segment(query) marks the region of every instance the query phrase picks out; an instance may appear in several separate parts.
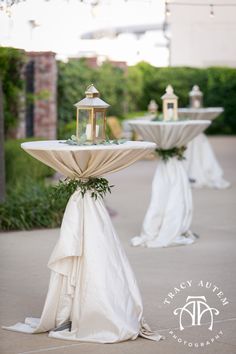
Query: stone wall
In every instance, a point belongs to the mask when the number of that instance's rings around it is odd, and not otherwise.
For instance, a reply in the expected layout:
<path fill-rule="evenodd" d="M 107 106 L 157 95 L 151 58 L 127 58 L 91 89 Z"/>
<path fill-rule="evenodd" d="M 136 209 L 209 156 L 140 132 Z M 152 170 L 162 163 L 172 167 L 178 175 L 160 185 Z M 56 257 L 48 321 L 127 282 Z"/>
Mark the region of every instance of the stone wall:
<path fill-rule="evenodd" d="M 57 123 L 56 95 L 57 89 L 57 67 L 55 58 L 55 54 L 51 52 L 32 52 L 28 53 L 29 59 L 34 61 L 34 94 L 36 97 L 34 104 L 34 137 L 41 137 L 49 139 L 56 139 Z"/>
<path fill-rule="evenodd" d="M 25 106 L 24 111 L 20 112 L 20 119 L 17 135 L 18 138 L 31 137 L 31 136 L 44 138 L 47 139 L 56 139 L 57 133 L 57 103 L 56 99 L 57 87 L 57 66 L 54 52 L 28 52 L 27 55 L 28 59 L 25 68 L 24 73 L 26 84 L 26 97 L 24 105 Z"/>

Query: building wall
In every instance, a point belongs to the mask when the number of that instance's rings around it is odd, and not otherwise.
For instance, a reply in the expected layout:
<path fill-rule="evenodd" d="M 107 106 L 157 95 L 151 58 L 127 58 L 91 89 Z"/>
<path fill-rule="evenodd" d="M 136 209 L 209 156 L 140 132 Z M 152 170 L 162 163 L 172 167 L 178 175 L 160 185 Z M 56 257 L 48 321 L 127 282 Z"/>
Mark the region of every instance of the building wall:
<path fill-rule="evenodd" d="M 168 18 L 171 33 L 170 54 L 171 66 L 181 66 L 183 65 L 201 67 L 216 66 L 223 66 L 236 67 L 236 7 L 214 7 L 214 17 L 210 17 L 210 6 L 197 7 L 193 6 L 178 6 L 170 4 L 171 14 Z M 214 0 L 214 3 L 225 3 L 222 1 Z M 235 3 L 235 1 L 230 0 L 226 3 Z"/>
<path fill-rule="evenodd" d="M 33 89 L 30 93 L 32 102 L 27 104 L 28 97 L 24 101 L 24 109 L 20 113 L 20 121 L 17 134 L 17 138 L 23 138 L 29 136 L 39 137 L 47 139 L 55 139 L 57 135 L 57 103 L 56 99 L 57 89 L 57 66 L 55 58 L 55 53 L 51 52 L 27 52 L 28 60 L 25 71 L 26 85 L 27 87 L 27 67 L 29 63 L 33 63 Z M 27 109 L 29 109 L 29 105 L 33 105 L 33 115 L 31 125 L 30 133 L 28 127 L 30 122 L 27 122 Z M 29 92 L 26 92 L 26 96 L 29 96 Z"/>
<path fill-rule="evenodd" d="M 29 57 L 34 61 L 34 94 L 40 98 L 41 95 L 42 99 L 36 99 L 34 106 L 34 136 L 39 137 L 50 139 L 56 139 L 57 123 L 56 95 L 57 89 L 57 67 L 55 58 L 55 54 L 51 52 L 33 52 L 29 53 Z"/>

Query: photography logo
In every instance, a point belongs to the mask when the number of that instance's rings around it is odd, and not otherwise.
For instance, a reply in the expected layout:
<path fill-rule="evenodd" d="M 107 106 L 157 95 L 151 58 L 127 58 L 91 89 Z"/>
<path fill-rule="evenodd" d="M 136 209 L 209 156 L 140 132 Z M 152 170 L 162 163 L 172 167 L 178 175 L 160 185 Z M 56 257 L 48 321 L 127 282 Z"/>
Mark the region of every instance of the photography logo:
<path fill-rule="evenodd" d="M 220 313 L 223 307 L 228 305 L 229 302 L 219 287 L 210 282 L 199 281 L 195 283 L 191 280 L 181 283 L 170 291 L 164 301 L 164 305 L 168 306 L 170 314 L 178 319 L 177 328 L 169 330 L 169 334 L 175 341 L 188 347 L 201 348 L 209 345 L 219 340 L 223 333 L 220 327 L 219 329 L 220 322 L 215 320 Z M 195 338 L 192 338 L 193 334 L 192 327 L 196 327 L 197 330 L 194 330 L 194 334 Z M 217 308 L 210 305 L 213 301 L 215 305 L 218 303 Z M 200 293 L 200 288 L 203 295 L 194 295 Z"/>
<path fill-rule="evenodd" d="M 185 314 L 190 317 L 192 326 L 200 326 L 202 317 L 207 313 L 209 314 L 210 322 L 210 326 L 207 328 L 212 331 L 213 327 L 213 318 L 214 314 L 217 315 L 219 314 L 219 310 L 215 308 L 211 308 L 206 302 L 206 300 L 205 296 L 188 296 L 186 300 L 186 304 L 181 308 L 176 308 L 174 311 L 174 315 L 179 315 L 179 319 L 180 331 L 184 330 L 184 327 L 182 323 L 182 319 Z"/>

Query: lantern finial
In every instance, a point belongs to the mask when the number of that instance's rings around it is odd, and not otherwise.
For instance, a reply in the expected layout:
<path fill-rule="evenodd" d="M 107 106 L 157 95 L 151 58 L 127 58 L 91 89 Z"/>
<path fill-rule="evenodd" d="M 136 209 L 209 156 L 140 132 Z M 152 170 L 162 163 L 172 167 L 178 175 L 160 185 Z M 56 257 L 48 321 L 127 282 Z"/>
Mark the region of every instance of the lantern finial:
<path fill-rule="evenodd" d="M 174 94 L 174 90 L 172 86 L 170 85 L 169 84 L 166 88 L 166 93 L 160 98 L 165 99 L 177 99 L 178 97 Z"/>
<path fill-rule="evenodd" d="M 203 93 L 201 92 L 199 87 L 198 85 L 194 85 L 192 89 L 189 93 L 190 101 L 190 107 L 195 108 L 201 108 L 202 106 Z"/>
<path fill-rule="evenodd" d="M 198 85 L 194 85 L 192 89 L 189 93 L 189 96 L 202 96 L 203 94 L 200 90 L 199 86 Z"/>
<path fill-rule="evenodd" d="M 93 84 L 92 84 L 88 86 L 85 92 L 86 97 L 90 98 L 99 97 L 100 95 L 99 91 L 97 90 Z"/>
<path fill-rule="evenodd" d="M 172 86 L 170 85 L 168 85 L 166 89 L 166 93 L 170 95 L 173 94 L 174 91 Z"/>

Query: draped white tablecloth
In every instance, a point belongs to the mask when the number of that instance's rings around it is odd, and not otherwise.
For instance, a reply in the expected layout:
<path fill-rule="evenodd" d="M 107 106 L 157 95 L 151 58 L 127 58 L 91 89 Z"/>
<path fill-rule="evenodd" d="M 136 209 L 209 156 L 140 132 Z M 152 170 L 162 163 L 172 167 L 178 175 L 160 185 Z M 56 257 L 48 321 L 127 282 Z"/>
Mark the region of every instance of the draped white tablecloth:
<path fill-rule="evenodd" d="M 159 160 L 152 184 L 152 191 L 150 204 L 145 216 L 140 236 L 133 237 L 131 241 L 133 246 L 162 247 L 185 244 L 190 244 L 194 242 L 195 238 L 190 229 L 192 218 L 192 196 L 190 187 L 183 161 L 178 160 L 177 157 L 172 157 L 167 161 Z M 130 123 L 136 132 L 142 136 L 144 140 L 148 140 L 156 143 L 158 149 L 168 150 L 177 147 L 184 147 L 192 139 L 208 127 L 211 121 L 189 121 L 167 122 L 156 122 L 136 121 Z"/>
<path fill-rule="evenodd" d="M 217 159 L 206 135 L 204 134 L 200 134 L 188 143 L 187 148 L 185 155 L 186 158 L 185 163 L 186 170 L 189 178 L 192 182 L 192 186 L 198 188 L 205 187 L 222 189 L 230 186 L 230 183 L 223 178 L 223 171 Z M 180 118 L 192 119 L 211 120 L 211 121 L 217 118 L 224 110 L 222 107 L 211 107 L 207 108 L 178 108 L 178 114 Z"/>
<path fill-rule="evenodd" d="M 79 189 L 70 198 L 65 211 L 61 227 L 59 239 L 51 255 L 48 265 L 51 271 L 51 275 L 48 292 L 41 318 L 26 318 L 25 323 L 18 323 L 4 329 L 28 333 L 39 333 L 49 331 L 49 336 L 56 338 L 91 342 L 110 343 L 133 339 L 139 335 L 149 339 L 158 340 L 162 337 L 151 330 L 143 319 L 143 306 L 137 283 L 124 251 L 116 234 L 102 199 L 93 200 L 88 191 L 82 199 Z M 128 166 L 144 156 L 156 147 L 154 143 L 128 142 L 121 145 L 93 146 L 69 146 L 56 141 L 43 141 L 39 142 L 22 143 L 22 147 L 31 155 L 68 177 L 75 178 L 85 178 L 99 176 L 119 170 Z M 70 322 L 71 330 L 67 327 Z"/>
<path fill-rule="evenodd" d="M 178 111 L 178 117 L 181 119 L 200 120 L 211 120 L 211 121 L 218 117 L 224 110 L 223 107 L 203 107 L 201 108 L 179 108 Z"/>
<path fill-rule="evenodd" d="M 221 189 L 228 188 L 230 185 L 230 183 L 224 179 L 224 174 L 222 168 L 217 160 L 213 150 L 206 135 L 204 134 L 200 134 L 188 143 L 186 152 L 185 153 L 185 166 L 187 173 L 193 187 L 200 188 L 205 187 Z"/>

